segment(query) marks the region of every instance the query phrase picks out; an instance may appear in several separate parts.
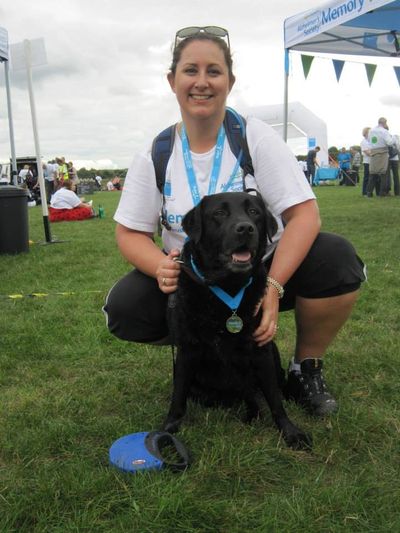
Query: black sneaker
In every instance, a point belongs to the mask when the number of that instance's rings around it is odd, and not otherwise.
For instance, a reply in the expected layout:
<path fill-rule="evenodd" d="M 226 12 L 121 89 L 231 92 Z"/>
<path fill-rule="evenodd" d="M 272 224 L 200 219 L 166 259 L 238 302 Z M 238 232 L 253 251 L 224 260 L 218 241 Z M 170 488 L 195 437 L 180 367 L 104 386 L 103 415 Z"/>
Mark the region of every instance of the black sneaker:
<path fill-rule="evenodd" d="M 301 372 L 289 371 L 285 394 L 286 398 L 294 401 L 305 408 L 311 414 L 320 417 L 334 413 L 337 409 L 337 402 L 329 392 L 325 383 L 322 371 L 323 363 L 321 359 L 313 358 L 304 360 L 301 364 Z"/>

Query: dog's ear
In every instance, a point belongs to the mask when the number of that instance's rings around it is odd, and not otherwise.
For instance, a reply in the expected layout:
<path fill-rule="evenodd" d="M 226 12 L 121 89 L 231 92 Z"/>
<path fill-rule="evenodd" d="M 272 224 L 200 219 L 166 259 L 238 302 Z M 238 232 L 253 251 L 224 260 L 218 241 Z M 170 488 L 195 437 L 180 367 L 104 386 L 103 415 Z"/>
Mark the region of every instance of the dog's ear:
<path fill-rule="evenodd" d="M 256 197 L 262 206 L 265 211 L 266 229 L 267 236 L 269 241 L 272 242 L 272 238 L 276 233 L 278 229 L 278 225 L 275 218 L 269 210 L 261 194 L 257 190 L 252 188 L 249 188 L 244 191 Z"/>
<path fill-rule="evenodd" d="M 200 241 L 202 230 L 202 215 L 201 217 L 202 209 L 202 201 L 199 204 L 186 213 L 182 221 L 182 228 L 189 238 L 191 240 L 196 244 Z"/>

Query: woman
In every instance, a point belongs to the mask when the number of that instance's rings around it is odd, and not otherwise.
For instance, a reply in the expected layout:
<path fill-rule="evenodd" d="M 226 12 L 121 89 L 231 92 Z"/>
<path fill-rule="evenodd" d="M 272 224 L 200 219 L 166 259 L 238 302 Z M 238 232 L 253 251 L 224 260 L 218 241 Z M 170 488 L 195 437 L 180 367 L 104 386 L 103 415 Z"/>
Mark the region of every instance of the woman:
<path fill-rule="evenodd" d="M 75 167 L 74 166 L 72 161 L 71 161 L 67 163 L 68 178 L 72 183 L 72 190 L 76 193 L 78 193 L 78 188 L 79 180 L 77 172 Z"/>
<path fill-rule="evenodd" d="M 185 160 L 191 159 L 200 196 L 209 193 L 210 174 L 217 174 L 214 157 L 217 140 L 219 144 L 227 98 L 235 82 L 226 29 L 214 27 L 201 28 L 186 28 L 177 32 L 168 80 L 180 107 L 182 121 L 177 127 L 174 146 L 168 165 L 166 176 L 165 206 L 172 230 L 164 229 L 162 237 L 165 254 L 154 242 L 162 199 L 156 183 L 150 144 L 147 152 L 137 155 L 129 169 L 119 205 L 114 218 L 117 222 L 116 237 L 121 253 L 136 269 L 122 279 L 111 289 L 104 307 L 110 331 L 124 340 L 162 344 L 167 342 L 168 331 L 165 316 L 168 295 L 176 290 L 181 266 L 175 262 L 184 239 L 180 224 L 181 217 L 193 206 L 194 202 Z M 357 297 L 359 287 L 364 278 L 361 262 L 348 242 L 333 234 L 320 234 L 320 219 L 315 197 L 298 166 L 296 159 L 286 145 L 269 126 L 251 117 L 247 122 L 246 133 L 256 177 L 246 176 L 246 186 L 257 188 L 280 223 L 276 244 L 268 250 L 267 268 L 274 283 L 267 285 L 262 303 L 262 320 L 253 337 L 260 347 L 272 340 L 276 334 L 279 310 L 295 309 L 297 332 L 295 355 L 290 365 L 288 395 L 318 417 L 336 410 L 336 402 L 327 390 L 321 371 L 323 354 L 349 315 Z M 214 192 L 222 192 L 237 162 L 226 141 L 222 146 L 222 161 Z M 239 167 L 230 190 L 237 190 L 237 184 L 242 182 Z"/>
<path fill-rule="evenodd" d="M 72 189 L 73 185 L 72 181 L 69 179 L 64 181 L 62 186 L 53 194 L 50 201 L 49 216 L 51 222 L 63 221 L 82 220 L 94 217 L 95 215 L 91 203 L 84 203 L 76 194 Z"/>
<path fill-rule="evenodd" d="M 368 127 L 364 127 L 362 131 L 362 135 L 363 137 L 360 143 L 360 147 L 362 152 L 364 173 L 362 187 L 362 194 L 365 198 L 367 195 L 368 184 L 369 176 L 369 167 L 370 159 L 371 151 L 370 153 L 371 145 L 368 140 L 369 131 L 372 128 Z"/>

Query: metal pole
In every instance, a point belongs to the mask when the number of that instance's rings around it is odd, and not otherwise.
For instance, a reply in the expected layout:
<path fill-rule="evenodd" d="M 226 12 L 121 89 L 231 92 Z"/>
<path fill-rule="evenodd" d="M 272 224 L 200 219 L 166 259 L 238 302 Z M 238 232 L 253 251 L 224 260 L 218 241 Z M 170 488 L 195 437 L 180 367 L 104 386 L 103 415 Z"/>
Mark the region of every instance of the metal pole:
<path fill-rule="evenodd" d="M 289 71 L 289 49 L 285 49 L 284 68 L 285 73 L 284 80 L 284 104 L 283 123 L 284 121 L 283 128 L 283 137 L 285 142 L 287 142 L 288 134 L 288 93 Z"/>
<path fill-rule="evenodd" d="M 18 185 L 17 170 L 16 158 L 14 136 L 13 119 L 12 115 L 11 96 L 10 86 L 9 79 L 9 67 L 8 60 L 5 60 L 5 66 L 4 64 L 5 74 L 5 79 L 7 98 L 8 116 L 10 139 L 11 156 L 12 162 L 12 180 L 14 185 L 16 186 Z"/>
<path fill-rule="evenodd" d="M 25 59 L 27 71 L 28 84 L 33 130 L 38 174 L 38 178 L 40 189 L 44 228 L 45 232 L 46 242 L 52 242 L 48 215 L 48 210 L 45 186 L 41 158 L 41 154 L 39 142 L 35 104 L 33 90 L 32 76 L 31 59 L 31 44 L 29 40 L 24 40 Z"/>

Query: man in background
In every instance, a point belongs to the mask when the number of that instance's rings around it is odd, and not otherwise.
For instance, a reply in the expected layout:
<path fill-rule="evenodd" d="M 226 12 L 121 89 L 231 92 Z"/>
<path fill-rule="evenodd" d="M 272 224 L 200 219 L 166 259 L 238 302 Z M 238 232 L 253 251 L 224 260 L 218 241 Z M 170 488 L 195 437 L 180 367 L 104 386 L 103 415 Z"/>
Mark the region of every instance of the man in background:
<path fill-rule="evenodd" d="M 393 143 L 393 139 L 390 133 L 386 118 L 382 117 L 378 119 L 378 125 L 373 128 L 369 131 L 368 140 L 371 146 L 370 165 L 370 173 L 367 194 L 368 197 L 372 197 L 372 192 L 375 186 L 379 188 L 379 196 L 388 196 L 390 186 L 388 172 L 389 156 L 388 149 Z"/>
<path fill-rule="evenodd" d="M 308 178 L 311 186 L 312 184 L 313 186 L 315 176 L 316 168 L 320 166 L 319 165 L 317 159 L 317 154 L 320 150 L 320 146 L 316 146 L 314 149 L 310 149 L 307 155 L 307 168 Z"/>

